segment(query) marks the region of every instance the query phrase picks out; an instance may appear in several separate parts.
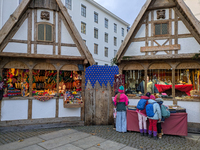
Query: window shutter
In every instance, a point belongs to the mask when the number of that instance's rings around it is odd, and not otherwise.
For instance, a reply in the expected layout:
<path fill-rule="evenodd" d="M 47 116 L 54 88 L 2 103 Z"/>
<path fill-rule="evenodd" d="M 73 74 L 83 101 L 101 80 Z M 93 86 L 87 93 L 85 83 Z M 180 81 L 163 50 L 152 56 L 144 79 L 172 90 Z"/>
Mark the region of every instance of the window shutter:
<path fill-rule="evenodd" d="M 40 40 L 44 41 L 44 24 L 39 24 L 38 27 L 38 40 Z"/>

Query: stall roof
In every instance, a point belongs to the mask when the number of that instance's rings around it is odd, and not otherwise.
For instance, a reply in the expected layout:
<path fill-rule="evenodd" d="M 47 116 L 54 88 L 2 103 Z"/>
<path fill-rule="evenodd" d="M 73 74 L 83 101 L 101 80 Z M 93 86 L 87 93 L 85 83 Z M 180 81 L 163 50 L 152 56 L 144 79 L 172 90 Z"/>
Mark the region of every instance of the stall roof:
<path fill-rule="evenodd" d="M 53 9 L 60 10 L 69 26 L 69 27 L 73 33 L 74 36 L 78 42 L 78 43 L 82 50 L 85 55 L 85 56 L 88 61 L 90 65 L 93 65 L 95 62 L 92 56 L 92 55 L 85 44 L 81 37 L 72 20 L 68 13 L 68 12 L 66 8 L 61 1 L 62 0 L 44 0 L 42 1 L 46 1 L 44 2 L 49 1 L 48 3 L 50 3 L 50 1 L 54 1 L 57 3 L 58 9 L 56 8 Z M 10 17 L 4 25 L 0 31 L 0 48 L 6 46 L 2 44 L 6 38 L 9 34 L 13 28 L 20 19 L 23 14 L 28 8 L 29 4 L 33 1 L 39 1 L 37 0 L 23 0 L 20 4 L 16 9 L 12 15 L 10 15 Z M 6 56 L 6 54 L 3 54 L 1 50 L 0 52 L 0 56 Z M 60 56 L 63 58 L 65 57 Z M 86 62 L 88 62 L 87 61 L 83 61 Z M 35 56 L 34 54 L 33 57 Z M 25 56 L 28 57 L 30 56 Z M 55 58 L 57 58 L 56 56 Z"/>
<path fill-rule="evenodd" d="M 117 63 L 121 62 L 122 57 L 123 53 L 127 46 L 131 38 L 134 33 L 134 32 L 138 26 L 138 25 L 147 11 L 149 11 L 153 9 L 159 9 L 172 7 L 176 7 L 178 11 L 180 11 L 192 27 L 197 34 L 197 36 L 195 38 L 198 42 L 200 45 L 200 23 L 195 17 L 191 11 L 184 2 L 183 0 L 167 0 L 167 2 L 165 3 L 166 0 L 147 0 L 145 4 L 143 6 L 137 17 L 131 27 L 123 42 L 120 47 L 116 56 Z M 154 7 L 154 4 L 157 3 L 158 7 Z M 190 57 L 192 56 L 187 56 Z"/>

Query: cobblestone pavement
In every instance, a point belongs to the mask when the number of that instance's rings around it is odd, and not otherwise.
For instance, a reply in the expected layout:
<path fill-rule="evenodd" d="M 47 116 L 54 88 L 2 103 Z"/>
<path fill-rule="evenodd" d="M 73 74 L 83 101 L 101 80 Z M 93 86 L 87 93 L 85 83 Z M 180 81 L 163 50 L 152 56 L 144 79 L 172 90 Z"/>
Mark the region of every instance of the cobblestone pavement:
<path fill-rule="evenodd" d="M 146 136 L 140 136 L 140 133 L 135 132 L 119 133 L 114 130 L 113 131 L 113 126 L 109 125 L 107 126 L 92 126 L 74 127 L 70 127 L 70 129 L 73 129 L 79 131 L 84 132 L 106 139 L 120 143 L 135 148 L 143 150 L 179 150 L 199 150 L 200 148 L 200 135 L 199 135 L 194 139 L 189 136 L 185 138 L 185 137 L 176 136 L 164 135 L 162 139 L 160 140 L 154 140 L 153 138 L 149 138 Z M 8 132 L 4 132 L 0 134 L 0 145 L 8 143 L 35 136 L 60 130 L 66 129 L 68 128 L 52 128 L 48 129 L 42 129 L 23 131 Z"/>

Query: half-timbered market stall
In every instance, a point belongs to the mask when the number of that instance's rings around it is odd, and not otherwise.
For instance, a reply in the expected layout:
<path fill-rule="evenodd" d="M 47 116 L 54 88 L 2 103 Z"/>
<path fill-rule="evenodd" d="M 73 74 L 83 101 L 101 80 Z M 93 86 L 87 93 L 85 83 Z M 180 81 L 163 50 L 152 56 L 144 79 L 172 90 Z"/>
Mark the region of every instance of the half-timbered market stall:
<path fill-rule="evenodd" d="M 165 105 L 168 105 L 171 112 L 170 118 L 163 125 L 165 134 L 183 135 L 187 135 L 187 131 L 193 131 L 200 132 L 200 64 L 200 60 L 198 56 L 200 48 L 200 23 L 194 16 L 182 0 L 147 0 L 129 31 L 116 56 L 116 61 L 119 67 L 119 72 L 124 75 L 124 78 L 126 93 L 129 97 L 131 107 L 136 106 L 140 96 L 149 91 L 157 97 L 163 97 Z M 132 123 L 128 117 L 135 115 L 132 111 L 127 113 L 128 126 L 128 130 L 135 130 L 134 125 L 134 119 L 132 119 Z M 177 130 L 170 131 L 175 128 L 177 128 Z"/>
<path fill-rule="evenodd" d="M 72 21 L 68 13 L 66 8 L 60 0 L 23 0 L 4 25 L 0 31 L 0 74 L 3 84 L 3 97 L 0 103 L 0 127 L 19 125 L 50 124 L 48 123 L 71 125 L 84 125 L 84 109 L 85 71 L 86 67 L 94 64 L 94 61 L 90 53 Z"/>

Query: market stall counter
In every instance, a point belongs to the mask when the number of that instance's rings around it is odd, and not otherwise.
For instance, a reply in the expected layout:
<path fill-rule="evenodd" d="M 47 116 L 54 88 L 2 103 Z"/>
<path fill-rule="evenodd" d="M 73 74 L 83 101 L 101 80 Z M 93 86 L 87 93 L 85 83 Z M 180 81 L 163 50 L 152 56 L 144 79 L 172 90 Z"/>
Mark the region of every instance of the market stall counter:
<path fill-rule="evenodd" d="M 187 136 L 188 132 L 187 125 L 187 113 L 171 113 L 169 118 L 165 119 L 165 121 L 166 122 L 162 123 L 163 133 L 166 134 L 172 135 Z M 127 110 L 127 130 L 130 131 L 137 131 L 139 132 L 138 116 L 136 111 L 132 110 Z"/>

